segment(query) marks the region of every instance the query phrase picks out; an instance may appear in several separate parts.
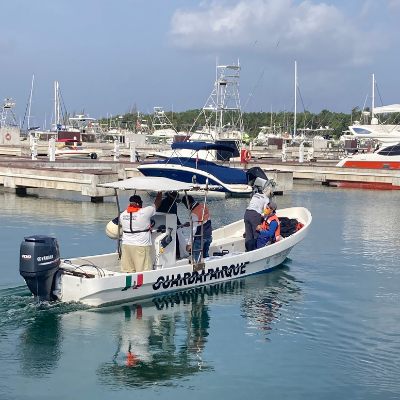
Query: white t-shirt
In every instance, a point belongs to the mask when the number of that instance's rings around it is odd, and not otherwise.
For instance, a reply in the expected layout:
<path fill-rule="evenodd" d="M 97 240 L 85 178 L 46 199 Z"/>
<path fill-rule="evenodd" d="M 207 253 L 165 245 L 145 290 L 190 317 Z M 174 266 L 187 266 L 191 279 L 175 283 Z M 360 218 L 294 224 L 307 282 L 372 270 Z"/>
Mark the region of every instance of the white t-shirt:
<path fill-rule="evenodd" d="M 120 218 L 121 224 L 124 232 L 122 236 L 122 244 L 132 245 L 139 246 L 152 246 L 151 235 L 151 231 L 142 232 L 131 234 L 133 233 L 125 233 L 131 231 L 130 222 L 130 214 L 126 210 L 120 214 Z M 144 230 L 150 227 L 150 219 L 156 212 L 154 203 L 153 205 L 143 208 L 136 212 L 132 213 L 132 231 L 137 231 Z"/>
<path fill-rule="evenodd" d="M 269 204 L 269 200 L 268 196 L 263 193 L 255 193 L 252 197 L 250 201 L 249 205 L 246 210 L 254 210 L 258 212 L 259 214 L 263 214 L 265 207 Z"/>

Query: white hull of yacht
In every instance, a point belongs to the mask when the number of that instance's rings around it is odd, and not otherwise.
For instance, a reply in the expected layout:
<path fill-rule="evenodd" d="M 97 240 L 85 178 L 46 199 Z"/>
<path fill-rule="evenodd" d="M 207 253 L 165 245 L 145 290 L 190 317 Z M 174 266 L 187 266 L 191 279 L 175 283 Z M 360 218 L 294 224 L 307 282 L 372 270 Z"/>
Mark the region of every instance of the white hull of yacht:
<path fill-rule="evenodd" d="M 85 152 L 63 152 L 57 153 L 57 151 L 55 155 L 56 159 L 71 159 L 69 158 L 78 159 L 91 159 L 91 153 Z"/>
<path fill-rule="evenodd" d="M 107 254 L 67 260 L 62 260 L 60 268 L 65 271 L 57 285 L 59 299 L 64 302 L 78 301 L 91 306 L 99 306 L 119 302 L 123 302 L 211 284 L 222 282 L 272 270 L 284 261 L 294 246 L 298 243 L 307 235 L 312 219 L 310 212 L 306 208 L 297 207 L 279 210 L 277 215 L 297 219 L 304 224 L 304 227 L 292 235 L 266 247 L 249 252 L 245 252 L 244 226 L 243 220 L 218 229 L 213 232 L 213 241 L 210 248 L 210 253 L 229 251 L 225 256 L 211 257 L 204 260 L 204 268 L 198 269 L 196 265 L 191 265 L 188 259 L 177 260 L 173 265 L 150 271 L 129 274 L 120 272 L 120 261 L 117 253 Z M 80 276 L 71 275 L 72 269 L 79 271 Z M 87 264 L 95 264 L 95 269 Z"/>

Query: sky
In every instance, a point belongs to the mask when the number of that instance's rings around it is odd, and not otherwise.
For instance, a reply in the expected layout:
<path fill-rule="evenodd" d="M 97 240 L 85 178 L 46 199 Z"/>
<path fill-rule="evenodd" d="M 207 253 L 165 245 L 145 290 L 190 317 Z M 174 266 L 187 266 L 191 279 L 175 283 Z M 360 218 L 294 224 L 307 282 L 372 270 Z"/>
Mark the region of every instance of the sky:
<path fill-rule="evenodd" d="M 400 35 L 400 0 L 327 0 L 323 2 L 312 0 L 146 0 L 14 0 L 2 3 L 0 38 L 0 99 L 11 98 L 16 102 L 15 113 L 18 121 L 24 121 L 34 75 L 30 126 L 49 127 L 54 107 L 54 81 L 58 81 L 65 106 L 69 113 L 84 111 L 89 117 L 99 118 L 124 113 L 136 106 L 141 113 L 152 113 L 154 105 L 176 112 L 202 108 L 214 87 L 216 59 L 220 65 L 241 63 L 240 94 L 243 112 L 294 110 L 294 64 L 297 60 L 299 92 L 297 110 L 319 112 L 323 109 L 348 113 L 355 107 L 371 106 L 372 76 L 374 72 L 378 89 L 375 106 L 400 103 L 399 47 Z"/>

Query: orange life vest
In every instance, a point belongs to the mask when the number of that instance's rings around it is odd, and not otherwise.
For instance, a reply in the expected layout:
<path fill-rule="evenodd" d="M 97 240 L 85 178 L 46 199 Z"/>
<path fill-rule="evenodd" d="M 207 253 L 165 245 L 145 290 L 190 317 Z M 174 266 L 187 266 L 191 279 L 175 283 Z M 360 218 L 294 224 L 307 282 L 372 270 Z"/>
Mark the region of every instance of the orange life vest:
<path fill-rule="evenodd" d="M 147 232 L 152 230 L 152 228 L 151 226 L 148 228 L 144 230 L 133 231 L 132 228 L 132 213 L 138 212 L 141 208 L 142 207 L 136 207 L 128 206 L 127 209 L 127 211 L 130 215 L 130 231 L 122 231 L 125 233 L 136 233 Z"/>
<path fill-rule="evenodd" d="M 279 241 L 280 237 L 280 223 L 279 218 L 275 215 L 277 214 L 274 214 L 270 216 L 262 223 L 262 229 L 268 231 L 269 229 L 270 224 L 272 221 L 276 221 L 278 225 L 274 234 L 274 240 L 270 240 L 272 241 L 272 243 Z"/>
<path fill-rule="evenodd" d="M 129 206 L 127 208 L 127 212 L 129 213 L 133 213 L 138 211 L 142 208 L 138 207 L 135 207 Z"/>

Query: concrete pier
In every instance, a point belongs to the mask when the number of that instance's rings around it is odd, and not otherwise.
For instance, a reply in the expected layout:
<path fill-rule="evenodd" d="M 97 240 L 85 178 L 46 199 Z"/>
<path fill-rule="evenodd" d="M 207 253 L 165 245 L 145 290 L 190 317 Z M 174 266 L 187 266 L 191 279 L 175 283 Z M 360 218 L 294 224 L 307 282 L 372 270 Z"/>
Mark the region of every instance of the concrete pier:
<path fill-rule="evenodd" d="M 267 175 L 269 169 L 291 172 L 294 179 L 306 179 L 315 182 L 319 182 L 328 186 L 342 186 L 366 188 L 376 186 L 375 188 L 400 190 L 400 170 L 380 169 L 371 169 L 349 168 L 336 167 L 336 161 L 333 165 L 325 162 L 323 163 L 285 163 L 272 160 L 268 162 L 257 163 L 257 165 L 266 170 Z"/>
<path fill-rule="evenodd" d="M 84 196 L 89 196 L 93 202 L 103 201 L 103 197 L 115 195 L 112 189 L 97 187 L 98 184 L 110 182 L 118 180 L 118 173 L 110 171 L 97 170 L 88 168 L 82 169 L 53 168 L 40 166 L 32 166 L 8 165 L 0 164 L 0 184 L 7 188 L 15 189 L 17 194 L 26 194 L 26 188 L 42 188 L 75 191 L 79 192 Z"/>

